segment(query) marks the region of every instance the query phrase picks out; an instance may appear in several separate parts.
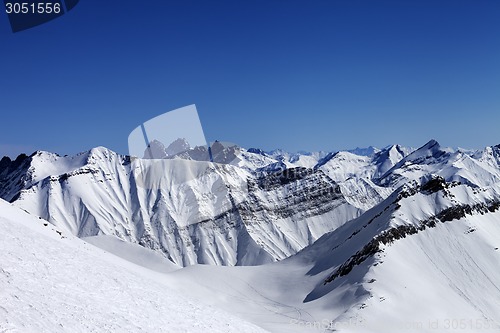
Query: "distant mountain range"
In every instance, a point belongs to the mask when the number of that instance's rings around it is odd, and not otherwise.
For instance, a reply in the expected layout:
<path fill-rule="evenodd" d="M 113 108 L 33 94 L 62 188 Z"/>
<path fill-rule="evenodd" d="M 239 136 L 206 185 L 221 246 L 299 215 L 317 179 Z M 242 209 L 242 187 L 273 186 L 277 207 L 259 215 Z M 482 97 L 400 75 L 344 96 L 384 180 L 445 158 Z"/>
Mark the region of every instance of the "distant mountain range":
<path fill-rule="evenodd" d="M 500 179 L 498 146 L 474 152 L 465 152 L 442 149 L 434 139 L 415 151 L 396 145 L 379 150 L 374 148 L 357 150 L 361 155 L 349 152 L 291 154 L 281 151 L 267 153 L 257 149 L 246 150 L 234 145 L 211 149 L 228 159 L 232 164 L 214 164 L 193 159 L 194 148 L 184 141 L 180 140 L 168 147 L 181 146 L 171 158 L 159 161 L 136 160 L 132 163 L 130 158 L 101 147 L 70 157 L 62 157 L 52 153 L 40 151 L 28 156 L 21 155 L 14 162 L 4 157 L 0 162 L 0 197 L 80 237 L 112 235 L 160 252 L 178 265 L 184 266 L 196 263 L 224 265 L 252 265 L 284 259 L 316 241 L 319 237 L 335 229 L 381 202 L 402 185 L 433 175 L 442 177 L 448 182 L 458 182 L 476 187 L 490 186 Z M 150 187 L 141 185 L 142 177 L 147 174 Z M 186 174 L 192 175 L 192 179 L 184 179 Z"/>
<path fill-rule="evenodd" d="M 188 294 L 202 293 L 215 305 L 236 313 L 270 331 L 315 331 L 309 326 L 327 317 L 334 323 L 352 323 L 338 330 L 348 332 L 394 332 L 411 322 L 421 331 L 433 332 L 432 318 L 438 318 L 441 330 L 445 330 L 446 319 L 472 318 L 465 330 L 477 333 L 479 324 L 493 328 L 500 322 L 500 249 L 500 144 L 475 151 L 444 148 L 433 139 L 416 150 L 394 145 L 380 149 L 373 148 L 327 153 L 306 153 L 292 154 L 281 151 L 267 152 L 230 145 L 211 147 L 220 164 L 198 159 L 201 149 L 178 142 L 180 148 L 160 160 L 131 158 L 101 147 L 70 157 L 39 151 L 30 156 L 22 155 L 13 161 L 7 158 L 0 160 L 0 197 L 32 215 L 47 221 L 64 234 L 76 236 L 108 250 L 110 239 L 140 246 L 171 262 L 172 269 L 202 264 L 178 270 L 172 283 Z M 205 278 L 222 279 L 221 271 L 213 266 L 255 266 L 224 270 L 224 283 L 204 289 Z M 229 300 L 219 295 L 236 289 L 247 301 Z M 247 304 L 248 300 L 263 302 L 265 310 Z M 294 313 L 287 319 L 282 316 L 287 311 Z"/>

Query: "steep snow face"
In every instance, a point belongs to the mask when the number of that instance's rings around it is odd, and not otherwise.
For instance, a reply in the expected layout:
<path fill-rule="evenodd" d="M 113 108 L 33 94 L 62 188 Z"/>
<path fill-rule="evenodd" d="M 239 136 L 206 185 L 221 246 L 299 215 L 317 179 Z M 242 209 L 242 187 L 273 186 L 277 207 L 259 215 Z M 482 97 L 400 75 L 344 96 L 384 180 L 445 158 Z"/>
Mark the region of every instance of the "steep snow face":
<path fill-rule="evenodd" d="M 291 157 L 290 156 L 289 163 L 290 163 L 295 166 L 299 167 L 312 168 L 317 164 L 319 159 L 318 155 L 308 155 L 298 154 Z"/>
<path fill-rule="evenodd" d="M 0 193 L 1 197 L 9 201 L 13 200 L 23 188 L 28 188 L 41 181 L 49 177 L 62 175 L 75 170 L 86 164 L 92 164 L 91 159 L 93 152 L 107 149 L 101 147 L 92 149 L 91 151 L 82 153 L 75 156 L 60 156 L 56 154 L 42 151 L 36 152 L 30 156 L 20 156 L 14 161 L 8 164 L 6 163 L 0 172 L 0 182 L 1 186 Z"/>
<path fill-rule="evenodd" d="M 346 152 L 323 154 L 287 154 L 282 152 L 271 154 L 253 149 L 247 151 L 233 145 L 213 144 L 213 153 L 223 160 L 231 160 L 229 165 L 198 161 L 189 154 L 196 154 L 192 148 L 183 160 L 180 156 L 166 160 L 132 160 L 101 147 L 73 157 L 61 157 L 54 154 L 40 152 L 13 162 L 4 160 L 0 165 L 2 197 L 58 226 L 63 226 L 79 237 L 110 235 L 158 251 L 177 264 L 184 266 L 196 263 L 224 265 L 255 265 L 283 259 L 311 244 L 318 238 L 383 201 L 399 186 L 428 175 L 439 175 L 449 182 L 456 181 L 476 187 L 486 187 L 500 181 L 499 160 L 499 147 L 489 147 L 482 151 L 472 152 L 444 150 L 434 140 L 408 155 L 408 149 L 395 145 L 377 152 L 372 156 L 361 156 Z"/>
<path fill-rule="evenodd" d="M 444 326 L 447 319 L 473 320 L 473 326 L 463 327 L 472 332 L 480 331 L 479 324 L 499 325 L 500 321 L 500 291 L 498 287 L 500 280 L 496 272 L 500 266 L 499 240 L 500 236 L 500 189 L 496 186 L 481 189 L 456 183 L 446 183 L 442 177 L 427 177 L 418 182 L 412 182 L 402 187 L 384 201 L 358 218 L 340 227 L 297 255 L 305 261 L 320 257 L 322 252 L 329 253 L 315 263 L 309 274 L 316 275 L 330 268 L 330 274 L 304 300 L 310 302 L 331 294 L 348 303 L 343 306 L 349 310 L 338 314 L 334 321 L 358 323 L 345 328 L 346 332 L 366 332 L 377 331 L 396 332 L 406 325 L 417 325 L 417 331 L 430 332 L 436 329 L 428 326 L 428 321 L 437 320 Z"/>
<path fill-rule="evenodd" d="M 357 207 L 363 210 L 367 210 L 379 203 L 389 195 L 398 186 L 391 183 L 383 183 L 379 181 L 380 177 L 396 167 L 412 150 L 398 145 L 392 145 L 381 150 L 375 149 L 369 149 L 370 154 L 363 150 L 352 150 L 358 153 L 346 152 L 331 153 L 319 161 L 315 168 L 322 170 L 330 177 L 339 184 L 348 202 Z"/>
<path fill-rule="evenodd" d="M 485 164 L 491 168 L 496 170 L 500 169 L 500 145 L 496 145 L 498 146 L 486 147 L 485 149 L 477 151 L 478 152 L 472 152 L 472 158 L 480 162 Z"/>
<path fill-rule="evenodd" d="M 414 180 L 439 169 L 435 166 L 447 162 L 452 155 L 451 153 L 442 149 L 437 141 L 432 140 L 402 159 L 378 179 L 378 183 L 385 186 L 389 186 L 396 188 L 402 185 L 409 180 Z"/>
<path fill-rule="evenodd" d="M 385 174 L 389 170 L 393 167 L 407 155 L 401 146 L 397 145 L 393 145 L 379 152 L 374 156 L 373 163 L 377 166 L 376 170 L 373 175 L 373 178 L 378 178 Z"/>
<path fill-rule="evenodd" d="M 331 153 L 317 163 L 315 169 L 321 170 L 340 185 L 341 189 L 349 203 L 363 210 L 369 209 L 384 199 L 391 193 L 393 189 L 375 184 L 372 180 L 377 171 L 380 166 L 388 164 L 386 155 L 391 155 L 385 151 L 381 151 L 372 157 L 356 155 L 348 152 Z"/>
<path fill-rule="evenodd" d="M 79 237 L 102 235 L 112 235 L 160 252 L 176 264 L 185 266 L 197 263 L 223 265 L 255 265 L 282 259 L 313 243 L 318 237 L 360 214 L 360 210 L 347 202 L 341 193 L 335 192 L 338 185 L 319 171 L 310 170 L 305 175 L 291 178 L 277 171 L 254 173 L 245 168 L 199 161 L 178 159 L 156 160 L 132 160 L 104 148 L 97 148 L 82 156 L 80 165 L 69 163 L 57 167 L 63 174 L 49 176 L 22 190 L 15 201 L 16 205 L 48 220 L 56 226 L 63 226 Z M 261 182 L 260 177 L 274 177 L 285 183 L 269 188 L 256 186 L 249 191 L 249 184 Z M 32 174 L 46 174 L 45 164 L 37 161 L 37 167 L 31 166 Z M 48 169 L 53 171 L 54 167 L 49 165 Z"/>
<path fill-rule="evenodd" d="M 400 188 L 380 203 L 359 217 L 341 226 L 293 256 L 279 262 L 253 267 L 223 267 L 193 266 L 175 271 L 170 282 L 184 292 L 203 295 L 213 304 L 238 314 L 272 332 L 429 332 L 443 331 L 458 332 L 498 332 L 500 328 L 500 278 L 497 272 L 500 265 L 500 190 L 497 185 L 481 189 L 463 184 L 445 182 L 442 177 L 428 176 Z M 209 281 L 219 280 L 217 287 Z"/>
<path fill-rule="evenodd" d="M 371 158 L 366 156 L 361 156 L 346 152 L 339 152 L 330 155 L 321 160 L 315 168 L 320 168 L 326 172 L 332 179 L 344 180 L 353 177 L 365 177 L 370 178 L 373 173 L 373 167 L 371 164 Z"/>
<path fill-rule="evenodd" d="M 75 170 L 92 159 L 92 156 L 96 151 L 105 150 L 105 148 L 93 148 L 91 151 L 82 153 L 75 156 L 65 156 L 63 157 L 56 154 L 42 151 L 37 152 L 31 156 L 31 160 L 30 167 L 28 171 L 29 177 L 29 181 L 28 186 L 53 175 L 60 175 Z"/>
<path fill-rule="evenodd" d="M 250 157 L 240 166 L 173 159 L 159 162 L 129 159 L 102 148 L 88 152 L 80 165 L 64 164 L 56 176 L 43 170 L 45 163 L 39 164 L 32 173 L 49 175 L 28 186 L 26 173 L 18 172 L 32 167 L 28 158 L 21 159 L 19 168 L 9 167 L 13 162 L 2 162 L 2 181 L 23 189 L 13 204 L 51 220 L 67 239 L 51 232 L 57 241 L 69 241 L 72 233 L 86 237 L 93 244 L 149 268 L 145 284 L 154 276 L 161 276 L 156 282 L 176 289 L 194 297 L 198 297 L 274 332 L 405 332 L 499 332 L 500 297 L 498 269 L 500 265 L 500 195 L 497 146 L 474 152 L 442 150 L 436 142 L 431 142 L 412 154 L 392 145 L 370 157 L 344 153 L 326 155 L 314 168 L 298 168 L 287 159 L 277 160 L 259 151 L 242 152 Z M 43 250 L 36 240 L 4 231 L 0 236 L 0 244 L 9 244 L 5 256 L 0 257 L 0 296 L 10 301 L 0 303 L 0 318 L 19 330 L 56 331 L 44 309 L 72 318 L 83 311 L 64 301 L 75 291 L 79 294 L 81 285 L 47 274 L 37 253 L 45 254 L 54 246 L 45 240 Z M 118 295 L 102 292 L 103 298 L 86 289 L 91 301 L 76 299 L 90 309 L 92 303 L 116 298 L 126 304 L 116 318 L 121 318 L 132 298 L 146 299 L 162 294 L 131 282 L 127 284 L 142 294 L 131 291 Z M 155 331 L 158 321 L 138 320 L 135 315 L 112 323 L 110 330 L 139 330 L 131 322 Z M 60 261 L 79 276 L 86 274 L 73 266 L 74 259 L 86 262 L 68 249 L 54 247 Z M 180 269 L 165 263 L 165 256 L 181 267 L 195 262 L 223 265 L 263 265 L 248 267 L 220 267 L 216 265 L 193 265 Z M 33 323 L 21 313 L 32 314 L 33 308 L 41 311 L 43 318 Z M 18 295 L 23 299 L 50 299 L 42 304 L 27 301 L 13 304 Z M 128 283 L 128 273 L 120 271 L 121 264 L 103 273 L 124 275 Z M 103 286 L 115 291 L 124 287 L 106 279 Z M 101 325 L 101 317 L 93 312 L 84 319 Z M 156 299 L 151 306 L 169 312 L 168 305 Z M 36 252 L 11 242 L 16 239 L 25 244 L 35 243 Z M 23 221 L 17 217 L 5 224 L 5 230 L 15 229 L 14 222 Z M 78 332 L 77 322 L 57 321 Z M 37 256 L 23 266 L 18 260 L 28 260 L 33 251 Z M 61 292 L 52 299 L 44 290 Z M 141 301 L 133 309 L 150 308 Z M 107 309 L 98 306 L 95 311 L 108 315 Z M 35 289 L 41 282 L 32 282 L 41 275 L 43 288 Z M 0 205 L 0 213 L 14 208 Z M 98 272 L 88 269 L 90 273 L 102 279 Z M 69 309 L 63 314 L 52 309 Z M 21 278 L 9 279 L 17 272 Z M 79 331 L 91 330 L 87 325 Z"/>
<path fill-rule="evenodd" d="M 0 242 L 2 249 L 0 260 L 0 332 L 39 332 L 43 333 L 68 332 L 262 332 L 265 331 L 228 313 L 206 305 L 197 300 L 188 298 L 152 277 L 152 271 L 141 270 L 126 262 L 53 227 L 47 222 L 33 217 L 0 199 Z"/>
<path fill-rule="evenodd" d="M 277 160 L 269 156 L 262 151 L 254 149 L 247 151 L 241 151 L 237 156 L 237 158 L 232 164 L 250 171 L 256 169 L 265 167 L 269 165 L 277 162 Z"/>
<path fill-rule="evenodd" d="M 440 175 L 448 181 L 459 181 L 470 185 L 482 187 L 492 185 L 500 180 L 500 169 L 498 166 L 498 149 L 495 147 L 488 147 L 481 151 L 473 152 L 468 152 L 459 150 L 455 151 L 441 148 L 439 144 L 434 140 L 428 141 L 428 143 L 402 159 L 383 175 L 373 180 L 379 185 L 386 187 L 396 188 L 412 180 L 416 180 L 425 175 L 432 174 Z"/>
<path fill-rule="evenodd" d="M 265 248 L 276 260 L 285 258 L 295 253 L 313 242 L 327 232 L 333 230 L 347 221 L 359 215 L 361 211 L 348 203 L 339 186 L 320 170 L 316 170 L 304 168 L 292 168 L 282 171 L 267 173 L 248 182 L 248 200 L 244 201 L 238 208 L 247 228 L 255 240 Z"/>

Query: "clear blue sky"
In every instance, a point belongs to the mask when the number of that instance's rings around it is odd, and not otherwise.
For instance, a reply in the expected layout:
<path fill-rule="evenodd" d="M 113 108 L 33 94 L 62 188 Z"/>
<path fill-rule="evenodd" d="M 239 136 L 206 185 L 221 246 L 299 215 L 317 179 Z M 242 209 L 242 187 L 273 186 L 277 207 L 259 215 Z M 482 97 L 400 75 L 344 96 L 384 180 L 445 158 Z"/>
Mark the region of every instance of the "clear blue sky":
<path fill-rule="evenodd" d="M 291 151 L 306 150 L 333 150 L 372 145 L 379 146 L 395 143 L 417 147 L 433 137 L 443 145 L 477 148 L 500 143 L 500 0 L 442 1 L 409 0 L 379 1 L 334 0 L 324 1 L 263 0 L 239 1 L 181 1 L 153 0 L 143 1 L 81 0 L 78 6 L 64 16 L 36 28 L 12 34 L 5 13 L 0 13 L 0 107 L 1 113 L 0 152 L 15 155 L 22 150 L 30 152 L 38 148 L 69 155 L 99 145 L 127 154 L 127 135 L 141 123 L 166 111 L 196 103 L 207 139 L 231 141 L 246 147 L 281 148 Z"/>

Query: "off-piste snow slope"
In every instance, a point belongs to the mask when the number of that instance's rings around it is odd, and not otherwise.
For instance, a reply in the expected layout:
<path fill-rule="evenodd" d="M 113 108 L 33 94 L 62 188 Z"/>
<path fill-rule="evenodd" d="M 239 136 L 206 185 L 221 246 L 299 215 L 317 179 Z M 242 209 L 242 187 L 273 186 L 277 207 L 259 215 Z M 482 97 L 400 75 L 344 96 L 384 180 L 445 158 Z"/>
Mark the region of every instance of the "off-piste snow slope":
<path fill-rule="evenodd" d="M 99 249 L 73 236 L 66 230 L 58 228 L 0 200 L 0 246 L 1 250 L 0 261 L 0 332 L 38 333 L 73 332 L 170 332 L 265 332 L 260 328 L 221 310 L 202 304 L 199 300 L 187 297 L 174 290 L 155 276 L 154 271 L 138 266 Z M 168 260 L 155 256 L 154 252 L 123 246 L 121 250 L 131 258 L 141 258 L 149 265 L 153 264 L 164 272 L 171 270 L 173 265 Z"/>
<path fill-rule="evenodd" d="M 77 277 L 85 274 L 62 273 L 65 288 L 52 288 L 61 279 L 51 279 L 39 253 L 46 253 L 54 240 L 91 254 L 78 256 L 67 250 L 57 250 L 57 268 L 77 271 L 83 267 L 100 277 L 133 274 L 147 278 L 138 285 L 108 281 L 116 294 L 101 298 L 93 292 L 83 313 L 93 313 L 81 321 L 93 323 L 108 300 L 121 311 L 144 317 L 144 323 L 133 327 L 139 330 L 167 319 L 153 310 L 137 311 L 137 305 L 121 299 L 142 288 L 165 287 L 166 295 L 145 291 L 140 302 L 165 302 L 177 292 L 238 316 L 271 332 L 319 332 L 336 330 L 342 332 L 499 332 L 500 316 L 500 146 L 494 146 L 476 151 L 444 149 L 433 140 L 413 152 L 397 145 L 374 151 L 368 156 L 345 152 L 292 155 L 277 152 L 267 153 L 255 149 L 243 150 L 233 165 L 215 165 L 205 162 L 177 159 L 162 161 L 160 177 L 147 178 L 156 186 L 141 186 L 134 176 L 136 172 L 129 158 L 100 147 L 74 157 L 62 157 L 45 152 L 0 162 L 1 195 L 16 206 L 42 218 L 31 220 L 43 225 L 43 218 L 51 223 L 41 229 L 58 228 L 67 238 L 61 239 L 58 234 L 49 239 L 23 238 L 31 229 L 16 231 L 12 218 L 2 219 L 6 231 L 0 244 L 10 244 L 19 238 L 21 253 L 12 250 L 2 257 L 3 281 L 12 299 L 36 291 L 35 285 L 47 284 L 52 287 L 41 299 L 60 293 L 46 309 L 55 313 L 85 303 L 78 298 L 80 288 L 92 289 L 99 287 Z M 88 268 L 99 255 L 111 268 L 100 273 Z M 10 283 L 15 268 L 22 281 L 26 272 L 32 277 L 26 285 Z M 71 235 L 81 237 L 108 252 L 92 249 Z M 5 326 L 18 316 L 9 312 L 1 322 Z M 32 260 L 29 265 L 11 264 L 18 257 Z M 33 313 L 43 307 L 18 303 Z M 77 325 L 79 317 L 66 320 L 66 325 Z M 141 320 L 120 321 L 120 325 L 133 325 Z M 41 249 L 29 252 L 36 243 Z M 130 262 L 113 257 L 111 252 Z M 78 301 L 70 302 L 73 293 Z"/>
<path fill-rule="evenodd" d="M 187 293 L 206 294 L 205 298 L 214 304 L 239 315 L 273 332 L 322 332 L 326 331 L 361 332 L 500 332 L 500 194 L 499 187 L 478 188 L 447 181 L 438 176 L 430 176 L 404 185 L 379 204 L 362 215 L 323 237 L 297 254 L 280 262 L 254 267 L 232 267 L 192 266 L 171 273 L 175 278 L 171 283 Z"/>
<path fill-rule="evenodd" d="M 257 265 L 284 259 L 312 244 L 324 234 L 333 230 L 379 203 L 405 182 L 430 174 L 442 175 L 447 181 L 458 181 L 476 186 L 487 186 L 500 180 L 499 146 L 473 152 L 457 150 L 442 149 L 436 141 L 432 140 L 415 151 L 396 145 L 373 151 L 371 156 L 357 155 L 347 151 L 333 153 L 291 154 L 280 152 L 265 153 L 260 150 L 232 147 L 232 153 L 237 157 L 231 165 L 175 158 L 151 164 L 151 160 L 134 160 L 101 147 L 73 156 L 59 156 L 53 153 L 37 152 L 30 156 L 20 156 L 14 161 L 5 158 L 0 161 L 0 197 L 58 226 L 67 228 L 78 237 L 108 235 L 155 250 L 176 264 L 186 266 L 198 263 L 217 265 Z M 143 174 L 147 176 L 148 184 L 144 184 Z"/>
<path fill-rule="evenodd" d="M 16 205 L 59 226 L 67 228 L 78 237 L 109 235 L 158 251 L 177 265 L 185 266 L 197 263 L 220 265 L 256 265 L 283 259 L 295 253 L 345 222 L 359 215 L 363 210 L 347 201 L 336 182 L 320 170 L 301 168 L 275 172 L 258 171 L 234 165 L 213 164 L 208 162 L 178 159 L 156 161 L 146 160 L 131 162 L 129 157 L 120 155 L 104 148 L 98 148 L 74 157 L 63 157 L 44 152 L 38 152 L 21 162 L 19 168 L 14 162 L 3 170 L 3 186 L 1 196 Z M 248 153 L 249 158 L 260 160 L 261 155 Z M 148 184 L 144 184 L 142 171 L 146 176 Z"/>

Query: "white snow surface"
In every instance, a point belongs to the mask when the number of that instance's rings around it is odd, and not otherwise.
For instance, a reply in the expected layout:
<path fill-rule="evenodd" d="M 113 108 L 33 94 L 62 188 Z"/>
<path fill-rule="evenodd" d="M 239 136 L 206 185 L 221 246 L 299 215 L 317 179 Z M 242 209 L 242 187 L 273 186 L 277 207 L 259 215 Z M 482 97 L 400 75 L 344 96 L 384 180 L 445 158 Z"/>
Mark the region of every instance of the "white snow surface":
<path fill-rule="evenodd" d="M 353 332 L 500 332 L 500 211 L 476 213 L 452 221 L 438 222 L 436 226 L 391 242 L 381 247 L 381 251 L 355 266 L 350 273 L 325 284 L 325 281 L 341 264 L 375 237 L 392 228 L 402 225 L 415 225 L 451 207 L 468 203 L 479 204 L 500 197 L 498 187 L 478 191 L 463 184 L 437 193 L 417 192 L 394 203 L 402 189 L 358 218 L 345 224 L 295 255 L 280 262 L 254 267 L 232 267 L 192 266 L 173 272 L 172 284 L 187 293 L 202 295 L 213 304 L 238 314 L 272 332 L 323 332 L 328 331 Z"/>
<path fill-rule="evenodd" d="M 38 333 L 75 332 L 255 332 L 265 331 L 228 313 L 181 294 L 154 276 L 154 272 L 134 265 L 82 241 L 65 232 L 59 235 L 57 229 L 43 220 L 35 218 L 1 200 L 0 205 L 0 244 L 2 252 L 0 259 L 0 332 Z"/>
<path fill-rule="evenodd" d="M 75 235 L 81 237 L 108 235 L 145 246 L 161 253 L 178 265 L 185 266 L 197 263 L 223 265 L 256 265 L 286 258 L 312 243 L 324 234 L 360 214 L 361 209 L 339 197 L 328 206 L 321 203 L 326 198 L 313 192 L 337 185 L 319 171 L 304 180 L 300 180 L 291 185 L 264 190 L 256 186 L 250 194 L 246 180 L 255 177 L 247 167 L 179 159 L 167 160 L 135 160 L 132 164 L 123 156 L 104 148 L 100 147 L 90 151 L 83 160 L 82 165 L 74 165 L 74 159 L 39 153 L 33 157 L 30 173 L 37 176 L 20 193 L 14 204 L 61 227 L 67 228 Z M 317 178 L 323 179 L 324 188 L 317 188 Z M 243 211 L 238 206 L 243 204 L 249 209 Z M 57 174 L 39 178 L 53 172 Z M 297 205 L 295 212 L 289 208 Z M 259 154 L 247 154 L 259 158 Z M 62 163 L 66 158 L 67 164 Z"/>
<path fill-rule="evenodd" d="M 61 157 L 50 153 L 38 152 L 32 158 L 25 176 L 19 172 L 12 175 L 3 195 L 10 200 L 15 197 L 14 204 L 80 237 L 108 235 L 152 249 L 177 265 L 186 266 L 198 263 L 218 265 L 258 265 L 287 258 L 313 243 L 319 238 L 380 203 L 396 189 L 406 183 L 432 174 L 444 177 L 446 181 L 456 181 L 478 187 L 486 187 L 500 181 L 500 148 L 495 146 L 476 151 L 442 149 L 436 141 L 432 140 L 420 148 L 410 153 L 409 149 L 395 145 L 374 151 L 370 156 L 361 156 L 349 152 L 300 154 L 290 154 L 280 151 L 269 153 L 258 151 L 251 152 L 237 148 L 238 156 L 233 165 L 224 165 L 180 159 L 155 161 L 151 160 L 130 160 L 103 147 L 99 147 L 73 157 Z M 261 178 L 279 178 L 283 171 L 301 169 L 311 174 L 295 179 L 282 179 L 268 186 L 261 186 Z M 342 195 L 327 197 L 327 193 L 338 186 Z"/>
<path fill-rule="evenodd" d="M 294 182 L 252 192 L 258 210 L 248 208 L 245 234 L 237 234 L 238 227 L 225 234 L 212 227 L 194 232 L 206 246 L 196 255 L 208 258 L 222 252 L 233 263 L 244 259 L 260 266 L 193 265 L 180 269 L 158 253 L 127 242 L 142 226 L 126 222 L 141 218 L 151 221 L 168 214 L 204 214 L 212 216 L 226 204 L 229 192 L 234 202 L 242 201 L 245 193 L 240 181 L 253 173 L 249 167 L 224 166 L 217 174 L 205 165 L 189 162 L 169 162 L 189 166 L 190 172 L 203 174 L 171 196 L 137 188 L 138 202 L 125 195 L 132 183 L 115 153 L 102 149 L 93 152 L 84 166 L 75 169 L 67 180 L 42 180 L 35 186 L 23 191 L 15 207 L 0 201 L 0 245 L 3 251 L 0 261 L 0 332 L 100 332 L 104 331 L 161 332 L 205 331 L 224 332 L 260 331 L 255 325 L 270 332 L 500 332 L 500 210 L 495 205 L 500 203 L 499 146 L 474 152 L 454 151 L 440 148 L 437 142 L 432 141 L 410 155 L 393 145 L 368 157 L 345 152 L 324 156 L 307 177 Z M 310 186 L 328 183 L 329 179 L 337 181 L 345 198 L 321 203 L 304 213 L 293 198 L 315 198 Z M 364 258 L 357 257 L 371 242 L 401 227 L 418 227 L 427 221 L 434 221 L 435 225 L 392 239 Z M 90 207 L 100 229 L 110 232 L 83 233 L 96 248 L 71 235 L 79 228 L 74 221 L 90 215 L 77 207 Z M 21 211 L 18 206 L 38 215 L 46 214 L 56 221 L 69 221 L 54 226 Z M 278 262 L 264 261 L 259 248 L 284 259 Z M 175 180 L 176 168 L 170 168 L 162 181 Z M 334 278 L 354 257 L 357 261 L 350 270 Z M 173 239 L 189 242 L 185 234 L 166 234 Z M 296 209 L 290 216 L 277 214 L 290 206 Z M 364 213 L 356 218 L 351 207 L 363 207 Z M 191 247 L 179 247 L 179 258 L 194 255 L 182 252 Z M 225 228 L 235 221 L 233 216 L 220 222 Z M 334 203 L 335 209 L 322 212 L 323 205 Z M 138 208 L 135 216 L 126 208 L 132 205 Z M 236 235 L 246 248 L 232 243 Z M 232 185 L 225 188 L 219 178 Z M 68 212 L 79 218 L 70 220 Z M 93 203 L 82 206 L 80 200 Z M 209 189 L 217 189 L 211 197 Z"/>

